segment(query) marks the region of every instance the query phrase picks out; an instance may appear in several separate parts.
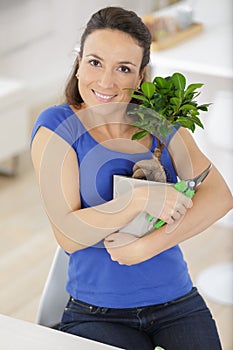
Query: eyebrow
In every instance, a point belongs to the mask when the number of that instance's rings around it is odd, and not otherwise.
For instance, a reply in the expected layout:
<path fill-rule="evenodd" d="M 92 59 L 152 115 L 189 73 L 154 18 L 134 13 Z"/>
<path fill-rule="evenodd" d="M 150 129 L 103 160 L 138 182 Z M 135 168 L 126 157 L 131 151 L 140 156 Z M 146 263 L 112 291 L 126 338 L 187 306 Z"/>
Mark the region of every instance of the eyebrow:
<path fill-rule="evenodd" d="M 95 54 L 89 54 L 84 57 L 93 57 L 102 61 L 103 61 L 103 59 L 97 55 Z M 129 61 L 121 61 L 117 63 L 122 64 L 127 64 L 132 65 L 136 67 L 136 64 L 133 63 Z"/>

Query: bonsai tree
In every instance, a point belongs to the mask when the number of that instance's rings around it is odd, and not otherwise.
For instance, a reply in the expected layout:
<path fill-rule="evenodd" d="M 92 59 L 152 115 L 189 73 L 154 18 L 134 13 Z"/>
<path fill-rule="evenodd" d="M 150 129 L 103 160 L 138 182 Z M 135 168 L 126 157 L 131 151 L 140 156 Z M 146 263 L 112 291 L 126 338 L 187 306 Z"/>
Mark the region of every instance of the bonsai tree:
<path fill-rule="evenodd" d="M 141 84 L 140 90 L 128 89 L 131 90 L 130 96 L 141 103 L 127 113 L 130 115 L 136 116 L 137 120 L 131 124 L 139 129 L 132 137 L 132 139 L 141 139 L 149 133 L 155 135 L 158 141 L 158 146 L 155 150 L 154 155 L 157 161 L 152 164 L 145 160 L 140 162 L 140 167 L 137 164 L 134 170 L 134 177 L 145 177 L 150 180 L 165 182 L 163 169 L 160 160 L 163 148 L 164 148 L 166 139 L 170 134 L 174 132 L 174 128 L 184 127 L 194 132 L 197 126 L 204 128 L 202 123 L 199 117 L 200 111 L 208 111 L 209 104 L 198 105 L 196 98 L 200 93 L 198 90 L 204 85 L 200 83 L 191 84 L 186 87 L 186 78 L 180 73 L 174 73 L 173 75 L 165 78 L 161 77 L 155 77 L 152 82 L 146 81 Z M 143 163 L 147 164 L 147 174 L 142 174 L 141 168 L 144 168 Z M 153 175 L 157 171 L 157 178 Z M 153 176 L 150 176 L 151 171 Z M 154 169 L 149 169 L 151 167 Z"/>

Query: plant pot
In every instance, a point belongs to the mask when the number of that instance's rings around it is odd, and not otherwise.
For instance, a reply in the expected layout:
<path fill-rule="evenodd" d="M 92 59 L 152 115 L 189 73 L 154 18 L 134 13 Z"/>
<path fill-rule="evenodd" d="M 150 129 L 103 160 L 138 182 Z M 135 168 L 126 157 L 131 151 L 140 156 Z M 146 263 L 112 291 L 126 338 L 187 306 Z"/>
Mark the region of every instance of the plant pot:
<path fill-rule="evenodd" d="M 126 233 L 131 234 L 137 237 L 141 237 L 151 232 L 155 229 L 154 224 L 160 219 L 152 217 L 148 212 L 143 211 L 139 214 L 125 226 L 119 231 Z M 113 175 L 113 196 L 114 198 L 127 192 L 132 190 L 132 188 L 143 186 L 152 186 L 165 185 L 165 183 L 158 182 L 146 180 L 137 179 L 129 177 L 117 175 Z M 174 184 L 168 184 L 172 186 Z"/>

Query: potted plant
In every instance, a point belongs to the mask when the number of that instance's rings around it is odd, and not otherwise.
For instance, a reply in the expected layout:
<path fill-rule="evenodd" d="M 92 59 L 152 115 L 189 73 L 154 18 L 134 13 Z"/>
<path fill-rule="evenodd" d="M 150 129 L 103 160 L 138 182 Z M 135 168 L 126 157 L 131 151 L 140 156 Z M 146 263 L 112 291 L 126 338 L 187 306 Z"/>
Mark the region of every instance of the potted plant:
<path fill-rule="evenodd" d="M 150 185 L 155 186 L 157 183 L 166 182 L 166 175 L 160 160 L 162 151 L 166 144 L 166 139 L 170 134 L 174 132 L 174 128 L 184 127 L 194 132 L 197 126 L 204 128 L 202 123 L 199 117 L 200 111 L 208 111 L 209 104 L 198 105 L 196 98 L 200 93 L 198 89 L 202 87 L 202 83 L 189 84 L 186 88 L 186 78 L 180 73 L 174 73 L 172 76 L 164 78 L 156 76 L 152 82 L 143 82 L 139 91 L 130 88 L 126 88 L 131 91 L 130 96 L 140 102 L 138 105 L 134 105 L 127 113 L 137 118 L 132 124 L 140 129 L 131 137 L 135 140 L 140 139 L 149 133 L 155 135 L 158 141 L 158 147 L 155 149 L 153 158 L 148 160 L 142 160 L 135 164 L 133 171 L 133 178 L 147 180 L 151 181 Z M 157 225 L 157 219 L 143 211 L 124 227 L 121 231 L 140 237 L 148 233 L 155 228 L 158 228 L 165 223 L 161 219 Z M 117 188 L 118 193 L 125 188 L 128 182 L 133 182 L 133 186 L 138 186 L 137 180 L 114 175 L 114 187 L 121 186 Z M 180 190 L 177 185 L 176 189 Z"/>
<path fill-rule="evenodd" d="M 152 82 L 146 81 L 141 84 L 140 90 L 128 89 L 131 90 L 130 96 L 141 103 L 129 111 L 128 114 L 137 117 L 137 121 L 131 123 L 139 129 L 132 137 L 132 139 L 140 139 L 149 133 L 155 135 L 158 141 L 158 146 L 155 150 L 154 154 L 160 163 L 161 154 L 164 147 L 166 139 L 175 129 L 173 128 L 184 127 L 194 132 L 197 125 L 198 127 L 204 128 L 202 123 L 199 117 L 200 111 L 208 111 L 209 104 L 204 104 L 198 105 L 196 98 L 200 93 L 198 90 L 204 85 L 200 83 L 191 84 L 186 87 L 186 79 L 184 75 L 180 73 L 174 73 L 173 75 L 165 78 L 161 77 L 155 77 Z"/>

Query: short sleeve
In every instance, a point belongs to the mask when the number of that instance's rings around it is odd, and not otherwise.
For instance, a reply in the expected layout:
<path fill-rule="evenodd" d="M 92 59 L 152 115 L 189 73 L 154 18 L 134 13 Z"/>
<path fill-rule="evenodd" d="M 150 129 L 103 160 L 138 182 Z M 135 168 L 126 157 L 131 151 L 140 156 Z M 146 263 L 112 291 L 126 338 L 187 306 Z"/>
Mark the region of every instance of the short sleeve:
<path fill-rule="evenodd" d="M 65 105 L 61 105 L 59 106 L 55 106 L 51 107 L 41 112 L 36 121 L 33 128 L 31 135 L 31 144 L 39 128 L 43 126 L 49 129 L 58 135 L 64 140 L 71 146 L 73 147 L 80 135 L 80 125 L 79 121 L 77 117 L 72 110 Z"/>

